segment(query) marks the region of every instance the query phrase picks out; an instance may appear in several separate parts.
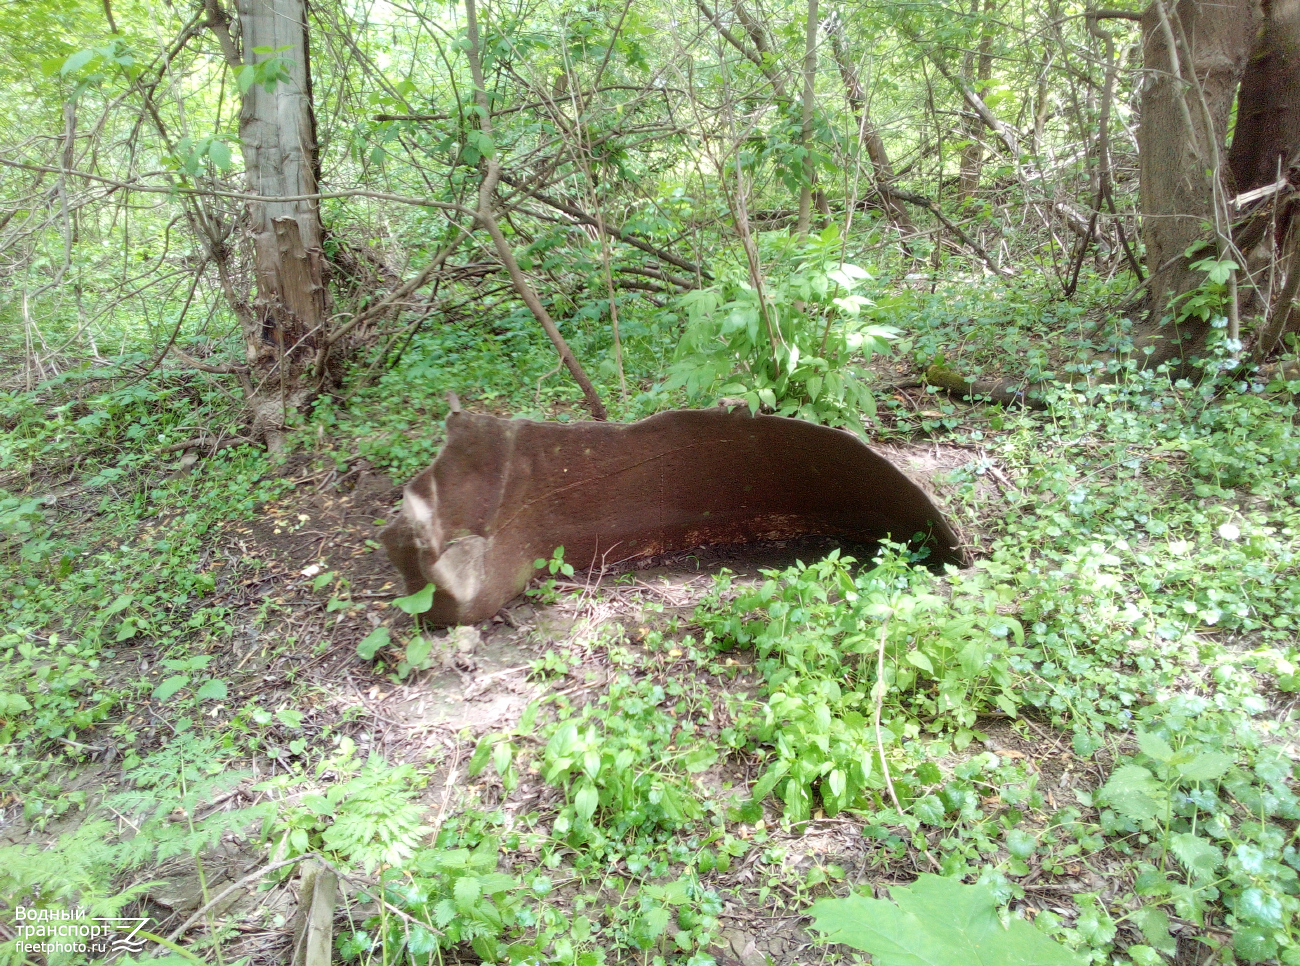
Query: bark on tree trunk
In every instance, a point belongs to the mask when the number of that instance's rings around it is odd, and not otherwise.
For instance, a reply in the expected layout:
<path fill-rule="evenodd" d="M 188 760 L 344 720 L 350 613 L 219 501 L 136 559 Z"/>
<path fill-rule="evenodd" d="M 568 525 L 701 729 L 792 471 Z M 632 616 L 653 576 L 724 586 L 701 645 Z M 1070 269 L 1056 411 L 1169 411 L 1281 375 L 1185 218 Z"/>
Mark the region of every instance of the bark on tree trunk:
<path fill-rule="evenodd" d="M 306 0 L 237 0 L 244 65 L 281 57 L 289 77 L 273 84 L 270 91 L 255 83 L 243 94 L 240 128 L 249 191 L 262 196 L 301 198 L 290 201 L 249 203 L 248 220 L 254 247 L 257 294 L 252 315 L 244 327 L 247 357 L 256 390 L 248 401 L 255 415 L 254 433 L 264 435 L 271 450 L 281 447 L 286 414 L 304 405 L 319 388 L 311 372 L 317 351 L 327 337 L 328 297 L 318 201 L 300 196 L 316 194 L 319 176 L 315 120 L 312 107 Z M 278 53 L 257 53 L 258 48 Z"/>
<path fill-rule="evenodd" d="M 1300 174 L 1295 168 L 1300 161 L 1300 0 L 1263 0 L 1261 6 L 1264 22 L 1243 77 L 1238 97 L 1237 121 L 1228 158 L 1234 192 L 1241 193 L 1274 183 L 1281 176 L 1295 182 Z M 1243 301 L 1243 309 L 1264 316 L 1252 353 L 1254 360 L 1262 363 L 1296 322 L 1295 301 L 1300 266 L 1297 262 L 1296 203 L 1277 195 L 1239 228 L 1239 246 L 1246 258 L 1247 268 L 1256 284 Z"/>
<path fill-rule="evenodd" d="M 1224 171 L 1215 169 L 1214 159 L 1220 157 L 1232 104 L 1255 35 L 1252 0 L 1184 0 L 1161 9 L 1162 0 L 1154 0 L 1142 16 L 1145 79 L 1138 136 L 1140 167 L 1140 200 L 1150 282 L 1150 322 L 1135 339 L 1140 353 L 1149 347 L 1148 366 L 1180 359 L 1176 374 L 1186 373 L 1189 357 L 1204 349 L 1210 323 L 1194 316 L 1175 324 L 1176 301 L 1204 281 L 1204 274 L 1190 269 L 1191 262 L 1204 255 L 1187 258 L 1186 249 L 1205 238 L 1204 222 L 1216 223 L 1216 198 L 1222 198 Z"/>
<path fill-rule="evenodd" d="M 883 140 L 870 118 L 866 96 L 857 69 L 849 59 L 844 42 L 844 24 L 838 17 L 828 25 L 832 52 L 845 87 L 850 109 L 854 115 L 873 170 L 875 184 L 883 206 L 892 221 L 906 235 L 912 235 L 916 230 L 905 208 L 884 190 L 892 185 L 895 175 Z"/>
<path fill-rule="evenodd" d="M 1265 23 L 1241 81 L 1237 119 L 1228 161 L 1234 183 L 1233 192 L 1240 193 L 1275 182 L 1279 168 L 1285 174 L 1300 143 L 1300 0 L 1263 0 L 1261 5 Z"/>
<path fill-rule="evenodd" d="M 959 185 L 959 199 L 963 201 L 972 197 L 979 187 L 984 151 L 984 146 L 979 140 L 982 124 L 978 115 L 967 115 L 965 126 L 965 135 L 969 142 L 961 154 Z M 982 96 L 991 77 L 993 31 L 991 22 L 996 9 L 996 0 L 985 0 L 974 82 L 971 87 Z M 979 16 L 979 4 L 976 0 L 972 13 Z M 965 65 L 964 74 L 969 84 L 969 65 Z"/>

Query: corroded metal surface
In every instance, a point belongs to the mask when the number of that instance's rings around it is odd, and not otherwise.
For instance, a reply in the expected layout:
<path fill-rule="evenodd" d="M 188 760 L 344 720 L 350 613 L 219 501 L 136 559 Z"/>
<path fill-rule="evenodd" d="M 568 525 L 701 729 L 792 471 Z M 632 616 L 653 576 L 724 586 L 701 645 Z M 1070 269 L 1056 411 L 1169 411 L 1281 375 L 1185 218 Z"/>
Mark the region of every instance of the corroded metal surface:
<path fill-rule="evenodd" d="M 923 489 L 850 433 L 787 418 L 715 409 L 665 412 L 632 424 L 596 422 L 548 423 L 453 412 L 446 421 L 446 443 L 434 463 L 405 486 L 401 513 L 381 536 L 410 593 L 432 582 L 436 589 L 428 619 L 437 624 L 470 623 L 488 618 L 523 589 L 534 573 L 533 562 L 564 546 L 566 560 L 578 566 L 647 557 L 709 545 L 749 543 L 815 535 L 866 543 L 886 537 L 927 542 L 936 561 L 965 563 L 957 535 Z"/>

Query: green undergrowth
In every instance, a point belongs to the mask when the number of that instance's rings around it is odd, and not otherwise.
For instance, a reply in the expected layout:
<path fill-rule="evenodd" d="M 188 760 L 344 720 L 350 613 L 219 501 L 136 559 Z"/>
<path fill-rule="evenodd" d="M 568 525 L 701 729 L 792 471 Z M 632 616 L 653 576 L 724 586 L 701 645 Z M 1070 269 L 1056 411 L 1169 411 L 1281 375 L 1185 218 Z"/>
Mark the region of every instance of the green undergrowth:
<path fill-rule="evenodd" d="M 123 723 L 124 712 L 153 697 L 183 711 L 181 720 L 192 720 L 204 702 L 224 696 L 225 683 L 204 672 L 212 650 L 224 646 L 233 632 L 229 608 L 213 602 L 222 563 L 212 560 L 212 535 L 229 520 L 246 518 L 287 487 L 263 453 L 246 446 L 224 449 L 183 473 L 174 472 L 179 454 L 159 454 L 160 446 L 189 439 L 226 399 L 209 386 L 168 378 L 97 392 L 95 378 L 83 372 L 33 394 L 8 396 L 0 402 L 13 432 L 0 437 L 0 467 L 29 484 L 26 492 L 0 498 L 0 575 L 7 592 L 0 596 L 0 773 L 26 792 L 25 816 L 39 823 L 74 806 L 78 797 L 57 796 L 47 781 L 53 748 L 74 756 L 89 746 L 81 739 L 113 720 L 112 741 L 132 742 L 135 731 Z M 162 653 L 150 675 L 120 667 L 130 650 L 142 645 Z"/>
<path fill-rule="evenodd" d="M 0 767 L 29 828 L 50 839 L 0 847 L 0 894 L 53 906 L 75 900 L 103 916 L 136 911 L 161 860 L 185 861 L 204 882 L 218 841 L 269 863 L 263 887 L 291 876 L 306 857 L 327 862 L 344 875 L 350 923 L 336 938 L 347 963 L 443 963 L 469 950 L 485 961 L 583 966 L 715 962 L 738 907 L 775 917 L 807 915 L 814 901 L 859 894 L 874 882 L 914 884 L 819 912 L 828 961 L 852 961 L 847 945 L 891 962 L 881 926 L 903 909 L 919 942 L 944 934 L 947 905 L 970 910 L 970 928 L 998 929 L 1067 962 L 1144 965 L 1179 961 L 1300 963 L 1294 694 L 1300 690 L 1300 494 L 1296 388 L 1218 378 L 1199 386 L 1123 371 L 1114 383 L 1054 388 L 1047 413 L 983 411 L 952 433 L 977 455 L 946 478 L 951 511 L 974 535 L 977 563 L 965 570 L 931 568 L 923 550 L 895 543 L 870 562 L 835 554 L 746 581 L 723 572 L 688 620 L 644 614 L 548 652 L 532 669 L 538 683 L 557 682 L 509 729 L 463 736 L 462 751 L 403 757 L 362 752 L 342 720 L 322 722 L 304 693 L 265 707 L 231 692 L 212 659 L 235 635 L 234 615 L 211 602 L 219 579 L 203 556 L 214 527 L 282 494 L 285 485 L 261 454 L 227 449 L 182 476 L 125 464 L 141 438 L 185 431 L 184 415 L 162 397 L 103 399 L 105 442 L 79 464 L 83 517 L 73 526 L 32 489 L 6 497 L 0 635 Z M 375 394 L 317 410 L 316 424 L 397 473 L 422 465 L 440 391 L 456 387 L 443 332 L 411 345 L 400 379 L 409 386 L 428 365 L 428 394 L 397 415 L 381 414 Z M 90 451 L 92 434 L 69 402 L 42 433 L 34 400 L 14 397 L 3 459 L 35 469 Z M 187 955 L 222 963 L 239 938 L 234 923 L 212 921 L 184 941 Z M 112 784 L 72 781 L 110 741 L 126 749 Z M 158 659 L 151 674 L 120 672 L 122 656 L 146 643 Z M 503 412 L 534 389 L 500 376 Z M 254 804 L 208 808 L 240 786 Z M 852 835 L 830 848 L 818 834 L 845 825 Z M 139 740 L 144 715 L 167 723 L 148 741 Z M 351 671 L 385 683 L 379 666 Z M 275 757 L 273 775 L 249 765 Z M 270 756 L 273 728 L 286 748 Z"/>

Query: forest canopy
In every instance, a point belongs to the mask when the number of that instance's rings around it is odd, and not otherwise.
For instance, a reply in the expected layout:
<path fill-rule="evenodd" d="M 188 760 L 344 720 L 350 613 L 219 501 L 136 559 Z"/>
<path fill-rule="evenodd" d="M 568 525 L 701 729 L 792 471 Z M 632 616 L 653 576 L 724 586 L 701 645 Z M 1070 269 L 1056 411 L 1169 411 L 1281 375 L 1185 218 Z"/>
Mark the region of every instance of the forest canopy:
<path fill-rule="evenodd" d="M 1069 302 L 1082 282 L 1126 294 L 1135 327 L 1099 338 L 1097 351 L 1154 365 L 1204 355 L 1214 318 L 1226 318 L 1231 353 L 1248 344 L 1262 363 L 1291 329 L 1289 181 L 1296 136 L 1294 30 L 1284 5 L 1153 5 L 1146 12 L 1006 4 L 749 7 L 696 5 L 520 6 L 271 3 L 115 6 L 15 2 L 4 9 L 6 81 L 17 96 L 4 108 L 7 308 L 21 319 L 29 382 L 96 355 L 109 331 L 166 362 L 232 377 L 252 418 L 251 436 L 278 444 L 287 423 L 361 364 L 373 379 L 429 321 L 486 312 L 531 319 L 547 336 L 590 415 L 603 419 L 609 402 L 594 384 L 611 366 L 621 412 L 631 403 L 623 329 L 637 348 L 647 325 L 679 330 L 672 371 L 633 374 L 694 397 L 743 393 L 752 405 L 848 425 L 873 399 L 851 360 L 879 351 L 943 265 L 1006 280 L 1004 288 Z M 1040 367 L 1021 365 L 987 388 L 995 398 L 1034 380 Z M 909 283 L 890 287 L 895 306 L 881 306 L 862 286 L 882 273 Z M 931 375 L 951 390 L 972 387 L 943 367 Z M 562 328 L 577 325 L 584 352 L 574 353 Z"/>

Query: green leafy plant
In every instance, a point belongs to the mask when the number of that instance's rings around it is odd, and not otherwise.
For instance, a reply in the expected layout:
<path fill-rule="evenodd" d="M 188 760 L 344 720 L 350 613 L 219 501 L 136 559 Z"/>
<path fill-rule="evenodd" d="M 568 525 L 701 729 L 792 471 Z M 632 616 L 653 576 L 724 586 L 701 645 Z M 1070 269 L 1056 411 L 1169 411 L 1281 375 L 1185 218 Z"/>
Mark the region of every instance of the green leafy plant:
<path fill-rule="evenodd" d="M 740 277 L 687 293 L 680 300 L 688 322 L 664 388 L 684 388 L 689 397 L 741 396 L 754 413 L 761 409 L 862 432 L 862 418 L 875 416 L 875 402 L 865 365 L 873 356 L 886 353 L 896 331 L 872 320 L 872 301 L 858 291 L 871 275 L 856 265 L 835 262 L 839 234 L 832 224 L 809 255 L 787 276 L 765 281 L 762 293 Z"/>
<path fill-rule="evenodd" d="M 284 51 L 291 49 L 291 44 L 275 48 L 263 46 L 253 48 L 252 52 L 265 58 L 256 63 L 242 66 L 237 73 L 237 82 L 241 93 L 247 93 L 254 85 L 260 85 L 268 93 L 274 93 L 277 85 L 292 80 L 291 67 L 293 63 L 292 59 L 281 56 Z"/>
<path fill-rule="evenodd" d="M 1203 703 L 1184 698 L 1162 702 L 1145 711 L 1143 727 L 1137 732 L 1138 756 L 1122 759 L 1093 799 L 1102 807 L 1101 828 L 1140 846 L 1152 838 L 1165 857 L 1158 865 L 1145 864 L 1136 884 L 1139 895 L 1153 901 L 1136 915 L 1153 948 L 1172 952 L 1167 916 L 1158 906 L 1170 902 L 1178 915 L 1199 921 L 1211 902 L 1221 896 L 1231 911 L 1234 952 L 1249 963 L 1271 959 L 1283 951 L 1288 960 L 1300 959 L 1300 947 L 1296 941 L 1300 856 L 1281 824 L 1300 819 L 1300 799 L 1289 785 L 1293 764 L 1279 749 L 1262 743 L 1245 721 L 1216 716 L 1202 720 Z"/>
<path fill-rule="evenodd" d="M 846 808 L 878 807 L 887 784 L 881 756 L 916 728 L 908 722 L 915 709 L 925 709 L 935 732 L 951 731 L 958 748 L 969 743 L 979 711 L 992 707 L 1013 715 L 1018 705 L 1008 653 L 1024 639 L 1020 622 L 998 612 L 999 592 L 977 577 L 946 598 L 930 592 L 934 576 L 913 564 L 900 547 L 882 555 L 876 568 L 854 575 L 852 561 L 834 552 L 819 563 L 766 574 L 765 582 L 732 598 L 729 578 L 721 577 L 716 593 L 723 607 L 707 600 L 694 615 L 718 647 L 752 646 L 767 685 L 767 707 L 748 724 L 751 738 L 773 749 L 774 760 L 752 790 L 756 801 L 776 791 L 785 803 L 785 816 L 792 821 L 806 819 L 819 804 L 832 816 Z M 888 767 L 907 795 L 906 758 L 899 756 Z"/>
<path fill-rule="evenodd" d="M 165 659 L 163 665 L 176 673 L 167 677 L 154 688 L 152 694 L 153 699 L 161 703 L 167 701 L 183 689 L 192 689 L 195 701 L 214 700 L 222 700 L 227 697 L 228 689 L 226 682 L 222 678 L 214 677 L 201 678 L 194 672 L 203 671 L 212 660 L 212 655 L 194 655 L 187 658 Z"/>
<path fill-rule="evenodd" d="M 525 887 L 516 877 L 497 871 L 500 858 L 496 838 L 484 837 L 473 849 L 447 846 L 420 850 L 403 863 L 403 868 L 381 878 L 382 911 L 366 920 L 362 928 L 340 936 L 338 946 L 344 960 L 353 960 L 370 951 L 382 949 L 383 962 L 399 962 L 408 954 L 420 961 L 434 953 L 467 943 L 485 963 L 500 959 L 504 938 L 519 935 L 522 927 L 535 921 L 523 901 Z M 388 912 L 389 905 L 405 917 Z"/>
<path fill-rule="evenodd" d="M 410 765 L 393 766 L 374 756 L 345 781 L 332 784 L 322 792 L 310 791 L 303 793 L 300 804 L 283 811 L 268 834 L 277 842 L 277 853 L 290 857 L 316 848 L 336 855 L 343 861 L 357 863 L 369 872 L 378 867 L 402 866 L 410 860 L 421 837 L 429 831 L 422 823 L 424 811 L 413 799 L 423 780 Z M 340 771 L 350 770 L 350 740 L 326 767 Z M 291 784 L 311 786 L 305 777 L 271 782 L 269 786 Z"/>
<path fill-rule="evenodd" d="M 550 575 L 537 585 L 528 589 L 527 594 L 537 598 L 543 603 L 554 603 L 558 598 L 556 574 L 565 578 L 573 578 L 575 571 L 574 567 L 564 560 L 564 546 L 558 546 L 549 559 L 538 558 L 533 563 L 533 567 Z"/>
<path fill-rule="evenodd" d="M 117 691 L 104 685 L 95 648 L 83 642 L 62 641 L 57 633 L 51 633 L 46 642 L 41 643 L 13 634 L 0 635 L 0 744 L 27 739 L 42 740 L 67 739 L 105 719 L 121 698 Z"/>
<path fill-rule="evenodd" d="M 1042 933 L 1029 922 L 1005 912 L 994 889 L 987 884 L 964 885 L 955 880 L 923 873 L 913 885 L 891 888 L 892 902 L 858 896 L 820 900 L 811 907 L 815 928 L 824 934 L 825 941 L 841 943 L 871 954 L 873 964 L 880 966 L 968 966 L 1080 966 L 1080 959 Z"/>

